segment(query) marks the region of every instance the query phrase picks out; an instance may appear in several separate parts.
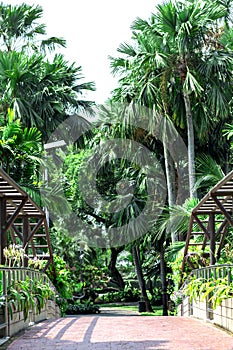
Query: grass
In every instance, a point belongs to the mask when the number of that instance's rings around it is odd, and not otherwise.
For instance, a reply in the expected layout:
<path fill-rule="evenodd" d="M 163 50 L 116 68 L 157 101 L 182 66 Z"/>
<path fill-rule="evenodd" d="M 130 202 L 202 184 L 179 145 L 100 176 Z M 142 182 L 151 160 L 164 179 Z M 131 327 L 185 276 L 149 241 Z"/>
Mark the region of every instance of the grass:
<path fill-rule="evenodd" d="M 107 304 L 98 304 L 98 305 L 100 308 L 103 307 L 113 308 L 115 310 L 123 310 L 134 311 L 138 311 L 138 305 L 123 305 L 125 304 L 119 305 L 119 303 L 114 304 L 110 303 L 105 303 Z M 154 313 L 143 312 L 138 315 L 145 316 L 162 316 L 163 310 L 162 311 L 162 306 L 153 306 Z"/>

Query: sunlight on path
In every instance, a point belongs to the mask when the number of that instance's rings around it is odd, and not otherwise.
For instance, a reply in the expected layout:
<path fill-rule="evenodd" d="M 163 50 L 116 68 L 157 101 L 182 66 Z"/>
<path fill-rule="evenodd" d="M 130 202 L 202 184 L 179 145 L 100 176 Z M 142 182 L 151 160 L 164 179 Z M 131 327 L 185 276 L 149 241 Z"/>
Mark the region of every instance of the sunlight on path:
<path fill-rule="evenodd" d="M 182 317 L 173 317 L 115 316 L 117 317 L 93 315 L 94 316 L 71 317 L 63 318 L 56 320 L 43 322 L 34 326 L 23 335 L 14 341 L 8 346 L 8 350 L 75 350 L 181 350 L 233 350 L 233 337 L 229 334 L 211 325 L 194 319 Z"/>

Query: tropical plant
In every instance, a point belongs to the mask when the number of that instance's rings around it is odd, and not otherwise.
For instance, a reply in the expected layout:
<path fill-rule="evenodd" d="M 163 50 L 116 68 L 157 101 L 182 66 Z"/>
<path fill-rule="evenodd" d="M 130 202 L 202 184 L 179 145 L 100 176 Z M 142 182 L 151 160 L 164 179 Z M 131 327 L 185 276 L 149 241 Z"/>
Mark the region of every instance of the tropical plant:
<path fill-rule="evenodd" d="M 133 288 L 129 286 L 126 286 L 124 290 L 119 291 L 115 291 L 109 292 L 103 295 L 101 299 L 99 297 L 98 301 L 110 303 L 119 302 L 135 302 L 140 300 L 141 292 L 138 288 Z"/>
<path fill-rule="evenodd" d="M 3 49 L 0 54 L 0 93 L 1 99 L 0 114 L 6 121 L 8 108 L 13 109 L 15 116 L 21 120 L 26 127 L 36 127 L 41 131 L 44 140 L 47 140 L 58 124 L 68 117 L 68 113 L 76 113 L 77 111 L 89 109 L 93 103 L 89 101 L 82 100 L 82 93 L 86 90 L 94 90 L 94 83 L 79 83 L 82 78 L 81 67 L 67 62 L 62 54 L 55 54 L 49 61 L 46 57 L 45 47 L 52 50 L 58 45 L 65 46 L 65 40 L 55 37 L 43 39 L 43 37 L 46 33 L 44 24 L 38 23 L 43 13 L 41 6 L 32 6 L 24 4 L 15 6 L 1 4 L 0 5 L 0 41 Z"/>
<path fill-rule="evenodd" d="M 101 269 L 96 267 L 89 264 L 90 265 L 82 266 L 79 277 L 80 282 L 79 287 L 79 295 L 82 300 L 88 300 L 92 302 L 94 302 L 97 297 L 98 296 L 97 291 L 106 288 L 109 279 L 105 272 L 107 270 L 105 269 Z"/>
<path fill-rule="evenodd" d="M 72 288 L 72 282 L 70 269 L 69 269 L 67 264 L 62 258 L 55 254 L 54 254 L 53 258 L 54 262 L 55 263 L 50 265 L 46 272 L 49 278 L 54 285 L 59 295 L 59 297 L 66 299 L 72 298 L 73 291 Z"/>
<path fill-rule="evenodd" d="M 38 313 L 40 313 L 46 301 L 51 298 L 54 298 L 55 294 L 49 283 L 45 283 L 41 280 L 33 280 L 28 277 L 25 280 L 15 281 L 8 287 L 7 294 L 7 304 L 8 308 L 11 318 L 13 317 L 13 311 L 23 311 L 24 316 L 24 320 L 28 319 L 29 311 L 36 307 Z"/>
<path fill-rule="evenodd" d="M 24 266 L 25 250 L 21 247 L 14 244 L 10 244 L 9 246 L 4 248 L 3 250 L 3 254 L 5 258 L 5 265 L 11 268 L 14 267 L 22 267 Z"/>
<path fill-rule="evenodd" d="M 225 175 L 221 167 L 210 155 L 206 154 L 201 154 L 197 157 L 196 162 L 196 168 L 197 172 L 196 174 L 197 180 L 195 184 L 195 189 L 200 189 L 201 187 L 202 193 L 205 193 L 218 183 Z"/>
<path fill-rule="evenodd" d="M 93 314 L 100 313 L 100 310 L 98 306 L 88 301 L 86 302 L 77 301 L 73 304 L 68 304 L 66 308 L 65 313 L 67 315 L 88 314 Z"/>
<path fill-rule="evenodd" d="M 42 39 L 46 34 L 46 28 L 45 24 L 39 23 L 43 14 L 43 8 L 39 5 L 28 5 L 24 3 L 19 5 L 7 5 L 2 2 L 0 5 L 0 43 L 2 51 L 13 51 L 24 50 L 28 52 L 45 50 L 47 48 L 50 50 L 54 50 L 56 45 L 64 47 L 66 44 L 65 39 L 54 37 Z"/>
<path fill-rule="evenodd" d="M 125 96 L 132 101 L 137 101 L 157 110 L 170 119 L 182 130 L 186 126 L 187 136 L 182 132 L 187 140 L 188 145 L 190 197 L 195 196 L 194 128 L 196 132 L 196 137 L 203 141 L 208 139 L 208 134 L 216 125 L 221 118 L 227 118 L 230 110 L 232 65 L 232 52 L 220 44 L 221 35 L 219 29 L 228 10 L 222 1 L 201 1 L 170 1 L 157 6 L 155 14 L 151 16 L 150 21 L 145 21 L 139 18 L 132 24 L 134 45 L 122 44 L 118 50 L 121 54 L 120 58 L 112 59 L 113 72 L 119 72 L 120 77 L 119 86 L 113 98 L 118 99 Z"/>
<path fill-rule="evenodd" d="M 233 296 L 233 286 L 228 281 L 228 277 L 220 278 L 216 278 L 212 277 L 207 279 L 201 277 L 197 278 L 194 276 L 188 280 L 188 284 L 185 286 L 183 291 L 185 295 L 189 296 L 191 300 L 197 301 L 199 298 L 202 302 L 206 299 L 212 303 L 214 309 L 221 304 L 222 300 L 226 299 Z"/>
<path fill-rule="evenodd" d="M 7 120 L 4 126 L 0 126 L 0 143 L 1 167 L 19 183 L 23 186 L 31 186 L 38 181 L 38 173 L 39 167 L 42 163 L 42 156 L 43 152 L 42 143 L 42 136 L 40 131 L 34 127 L 32 128 L 23 127 L 19 119 L 16 119 L 13 110 L 8 110 Z"/>
<path fill-rule="evenodd" d="M 44 139 L 48 139 L 49 135 L 56 127 L 60 123 L 66 118 L 68 113 L 77 113 L 77 111 L 88 109 L 93 103 L 79 99 L 83 91 L 95 89 L 93 83 L 78 83 L 82 78 L 81 68 L 67 62 L 62 55 L 56 54 L 51 62 L 46 59 L 42 54 L 35 54 L 28 56 L 23 52 L 14 52 L 0 52 L 0 76 L 1 86 L 0 91 L 1 101 L 1 114 L 6 122 L 8 107 L 13 110 L 16 118 L 20 118 L 24 126 L 31 127 L 37 127 L 42 133 Z"/>

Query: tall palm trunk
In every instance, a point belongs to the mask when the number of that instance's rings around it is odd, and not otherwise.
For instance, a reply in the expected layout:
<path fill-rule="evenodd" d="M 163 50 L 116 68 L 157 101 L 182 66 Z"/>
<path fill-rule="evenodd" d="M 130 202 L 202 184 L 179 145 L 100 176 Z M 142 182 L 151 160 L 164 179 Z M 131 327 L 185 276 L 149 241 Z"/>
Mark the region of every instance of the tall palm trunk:
<path fill-rule="evenodd" d="M 197 196 L 195 189 L 195 154 L 194 143 L 195 145 L 194 138 L 194 131 L 192 115 L 190 96 L 188 91 L 186 90 L 185 85 L 186 80 L 187 76 L 188 67 L 187 66 L 187 57 L 183 56 L 185 57 L 180 58 L 180 60 L 178 68 L 183 89 L 183 93 L 185 108 L 187 126 L 188 146 L 188 161 L 189 183 L 189 194 L 190 198 L 196 198 Z"/>
<path fill-rule="evenodd" d="M 159 240 L 159 245 L 160 263 L 160 274 L 162 289 L 162 298 L 163 312 L 163 316 L 167 316 L 168 314 L 168 300 L 167 289 L 166 270 L 166 265 L 164 253 L 165 253 L 164 246 L 164 240 L 163 238 L 160 242 Z"/>
<path fill-rule="evenodd" d="M 169 206 L 171 206 L 175 204 L 175 192 L 174 187 L 175 183 L 174 164 L 172 160 L 166 143 L 164 143 L 164 152 L 165 166 L 166 178 L 167 186 L 168 198 L 168 202 Z"/>
<path fill-rule="evenodd" d="M 184 91 L 184 98 L 186 114 L 187 125 L 188 141 L 188 161 L 189 181 L 189 186 L 190 198 L 196 198 L 197 196 L 195 188 L 195 160 L 194 139 L 194 132 L 192 115 L 191 108 L 190 97 L 188 93 Z"/>
<path fill-rule="evenodd" d="M 137 275 L 139 285 L 141 292 L 142 297 L 145 303 L 147 313 L 148 312 L 153 312 L 153 310 L 147 295 L 146 289 L 146 285 L 142 270 L 142 268 L 140 258 L 139 249 L 135 244 L 132 248 L 132 253 L 135 267 Z"/>
<path fill-rule="evenodd" d="M 161 127 L 162 133 L 161 138 L 163 142 L 164 159 L 165 165 L 166 180 L 167 188 L 168 202 L 169 208 L 175 204 L 175 200 L 176 196 L 175 191 L 175 180 L 174 163 L 171 156 L 169 149 L 170 139 L 169 141 L 170 131 L 170 126 L 168 117 L 163 117 L 161 124 L 162 128 Z M 177 242 L 177 237 L 176 233 L 172 230 L 172 227 L 168 228 L 167 227 L 168 234 L 171 235 L 172 242 L 173 244 L 176 240 Z"/>
<path fill-rule="evenodd" d="M 164 142 L 164 153 L 165 165 L 166 179 L 167 185 L 168 199 L 168 203 L 170 209 L 175 203 L 175 190 L 174 192 L 175 177 L 173 164 L 168 148 L 166 142 Z M 177 234 L 172 230 L 172 227 L 168 227 L 170 228 L 167 228 L 168 234 L 171 235 L 172 244 L 178 240 Z"/>

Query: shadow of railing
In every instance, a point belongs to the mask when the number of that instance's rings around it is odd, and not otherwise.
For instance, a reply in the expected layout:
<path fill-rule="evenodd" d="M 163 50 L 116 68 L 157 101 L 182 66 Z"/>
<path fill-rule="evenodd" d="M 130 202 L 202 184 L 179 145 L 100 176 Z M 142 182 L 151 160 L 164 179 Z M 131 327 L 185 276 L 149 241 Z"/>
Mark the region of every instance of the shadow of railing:
<path fill-rule="evenodd" d="M 35 350 L 44 349 L 50 349 L 59 347 L 59 349 L 67 349 L 93 350 L 123 349 L 128 350 L 126 349 L 142 350 L 160 349 L 169 341 L 162 339 L 154 339 L 138 341 L 133 339 L 127 340 L 127 327 L 125 330 L 126 337 L 122 340 L 111 337 L 105 341 L 103 341 L 104 337 L 100 334 L 96 334 L 96 327 L 99 320 L 102 316 L 84 316 L 80 317 L 68 317 L 53 321 L 49 323 L 45 322 L 38 324 L 31 329 L 30 332 L 12 342 L 7 348 L 9 350 L 17 350 L 21 348 L 28 350 L 32 348 Z"/>

